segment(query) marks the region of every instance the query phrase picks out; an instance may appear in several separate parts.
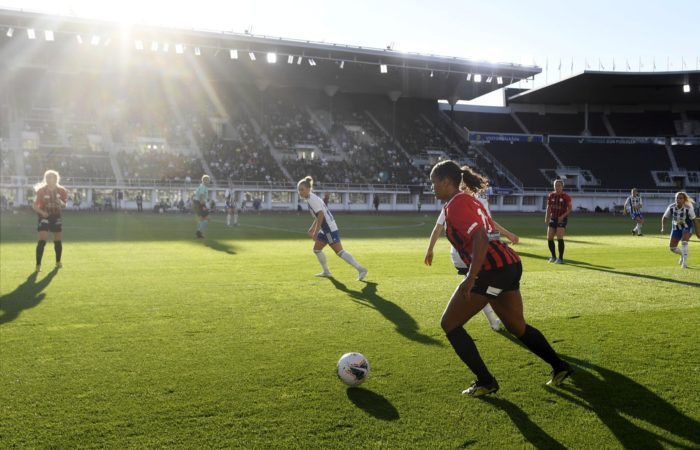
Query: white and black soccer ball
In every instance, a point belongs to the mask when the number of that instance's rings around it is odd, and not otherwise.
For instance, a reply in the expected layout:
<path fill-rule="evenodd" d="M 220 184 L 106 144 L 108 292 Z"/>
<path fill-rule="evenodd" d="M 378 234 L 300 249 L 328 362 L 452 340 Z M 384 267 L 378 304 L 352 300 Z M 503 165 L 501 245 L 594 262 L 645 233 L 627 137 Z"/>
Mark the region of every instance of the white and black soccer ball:
<path fill-rule="evenodd" d="M 362 354 L 355 352 L 343 354 L 337 363 L 337 375 L 347 386 L 358 386 L 368 379 L 370 372 L 370 366 L 368 361 Z"/>

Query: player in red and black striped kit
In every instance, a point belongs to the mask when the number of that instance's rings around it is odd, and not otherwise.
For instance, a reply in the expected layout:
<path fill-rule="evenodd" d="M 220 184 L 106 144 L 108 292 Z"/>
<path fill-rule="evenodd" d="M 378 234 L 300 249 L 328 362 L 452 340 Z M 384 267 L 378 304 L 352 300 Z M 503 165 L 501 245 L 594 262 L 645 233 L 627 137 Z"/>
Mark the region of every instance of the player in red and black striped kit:
<path fill-rule="evenodd" d="M 548 245 L 551 255 L 549 263 L 563 264 L 563 258 L 565 245 L 564 240 L 568 218 L 572 210 L 572 201 L 570 196 L 563 192 L 564 182 L 560 179 L 554 180 L 554 191 L 548 194 L 547 201 L 547 207 L 545 221 L 548 225 L 547 234 Z M 558 243 L 558 259 L 555 254 L 554 236 L 556 235 Z"/>
<path fill-rule="evenodd" d="M 56 269 L 61 268 L 62 244 L 61 236 L 62 232 L 62 225 L 61 210 L 65 208 L 68 196 L 66 189 L 60 185 L 60 175 L 55 170 L 47 170 L 44 175 L 43 181 L 35 185 L 36 195 L 33 207 L 38 216 L 38 240 L 36 250 L 36 271 L 40 273 L 42 259 L 49 231 L 54 234 L 54 245 L 56 260 Z"/>
<path fill-rule="evenodd" d="M 477 397 L 496 392 L 499 388 L 498 382 L 488 370 L 478 351 L 474 342 L 464 328 L 465 324 L 489 303 L 508 330 L 522 342 L 527 348 L 552 366 L 552 375 L 546 385 L 560 385 L 573 371 L 570 365 L 559 358 L 540 331 L 525 322 L 519 284 L 522 273 L 522 267 L 519 255 L 506 244 L 502 242 L 493 222 L 481 203 L 473 195 L 487 187 L 487 180 L 466 166 L 461 168 L 454 161 L 442 161 L 434 166 L 430 176 L 436 198 L 446 202 L 445 208 L 447 237 L 470 269 L 453 294 L 441 318 L 441 325 L 455 352 L 478 378 L 462 394 Z M 464 192 L 460 191 L 461 184 Z"/>

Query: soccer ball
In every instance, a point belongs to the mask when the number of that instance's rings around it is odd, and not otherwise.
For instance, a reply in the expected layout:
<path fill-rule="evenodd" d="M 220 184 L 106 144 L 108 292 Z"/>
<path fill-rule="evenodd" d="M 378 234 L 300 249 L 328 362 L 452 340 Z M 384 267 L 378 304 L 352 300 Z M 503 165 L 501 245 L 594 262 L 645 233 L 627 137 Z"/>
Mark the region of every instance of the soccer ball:
<path fill-rule="evenodd" d="M 354 352 L 343 354 L 337 364 L 337 375 L 347 386 L 358 386 L 364 382 L 369 377 L 370 371 L 370 366 L 368 361 L 362 354 Z"/>

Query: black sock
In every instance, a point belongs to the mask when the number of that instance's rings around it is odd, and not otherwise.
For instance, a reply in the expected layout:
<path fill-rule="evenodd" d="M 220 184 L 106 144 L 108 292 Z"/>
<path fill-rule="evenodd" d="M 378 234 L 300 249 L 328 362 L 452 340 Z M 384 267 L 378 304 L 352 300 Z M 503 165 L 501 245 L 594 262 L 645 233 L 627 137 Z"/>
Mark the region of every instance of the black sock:
<path fill-rule="evenodd" d="M 556 370 L 560 369 L 565 363 L 559 358 L 542 333 L 537 329 L 529 325 L 526 325 L 525 332 L 519 339 L 522 343 L 526 345 L 529 350 L 548 363 Z"/>
<path fill-rule="evenodd" d="M 548 246 L 551 253 L 552 258 L 555 258 L 555 248 L 554 241 L 552 240 L 548 240 Z"/>
<path fill-rule="evenodd" d="M 61 261 L 62 249 L 62 241 L 58 240 L 59 241 L 54 241 L 54 245 L 56 257 L 56 262 L 60 262 Z"/>
<path fill-rule="evenodd" d="M 457 354 L 460 358 L 477 377 L 479 382 L 485 384 L 490 383 L 493 379 L 479 353 L 473 340 L 463 327 L 457 327 L 446 334 L 447 338 Z"/>
<path fill-rule="evenodd" d="M 44 248 L 46 244 L 46 240 L 40 240 L 37 242 L 36 251 L 36 264 L 37 266 L 41 265 L 42 257 L 43 259 Z"/>
<path fill-rule="evenodd" d="M 559 259 L 563 259 L 564 250 L 565 246 L 564 239 L 558 239 L 558 245 Z"/>

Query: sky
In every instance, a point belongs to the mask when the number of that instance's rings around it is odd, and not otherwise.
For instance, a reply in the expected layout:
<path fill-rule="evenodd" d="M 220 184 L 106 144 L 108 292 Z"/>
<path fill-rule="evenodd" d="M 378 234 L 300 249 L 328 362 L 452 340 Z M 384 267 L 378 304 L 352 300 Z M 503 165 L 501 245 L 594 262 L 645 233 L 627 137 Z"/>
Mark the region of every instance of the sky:
<path fill-rule="evenodd" d="M 250 29 L 252 34 L 378 48 L 392 47 L 396 51 L 415 52 L 490 61 L 539 65 L 545 72 L 526 87 L 538 87 L 583 71 L 586 65 L 593 70 L 622 70 L 644 71 L 661 70 L 700 70 L 700 0 L 669 0 L 662 2 L 619 0 L 590 0 L 583 2 L 536 0 L 523 1 L 507 0 L 427 0 L 355 0 L 351 1 L 289 0 L 224 1 L 202 0 L 187 2 L 132 0 L 109 1 L 87 0 L 0 0 L 0 7 L 130 23 L 170 26 L 181 28 L 242 32 Z"/>

